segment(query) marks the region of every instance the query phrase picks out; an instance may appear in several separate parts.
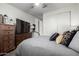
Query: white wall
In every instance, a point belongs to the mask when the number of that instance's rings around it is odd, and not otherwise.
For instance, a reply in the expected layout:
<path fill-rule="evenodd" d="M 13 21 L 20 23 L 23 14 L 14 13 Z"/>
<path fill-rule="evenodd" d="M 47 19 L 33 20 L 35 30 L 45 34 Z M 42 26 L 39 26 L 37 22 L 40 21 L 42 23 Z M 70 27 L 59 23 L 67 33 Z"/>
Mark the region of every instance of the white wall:
<path fill-rule="evenodd" d="M 37 18 L 29 14 L 28 14 L 17 8 L 5 3 L 3 3 L 1 4 L 0 2 L 0 14 L 1 14 L 5 15 L 4 14 L 8 15 L 8 17 L 13 19 L 13 22 L 11 22 L 16 24 L 16 18 L 18 18 L 25 21 L 30 22 L 31 26 L 32 24 L 36 24 L 36 30 L 38 33 L 38 19 L 39 21 L 41 20 Z M 12 23 L 8 21 L 6 21 L 9 23 Z"/>
<path fill-rule="evenodd" d="M 40 35 L 43 35 L 43 20 L 40 20 L 39 23 L 39 31 Z"/>
<path fill-rule="evenodd" d="M 57 30 L 62 27 L 61 27 L 58 28 L 58 25 L 60 26 L 61 23 L 62 23 L 62 25 L 63 25 L 67 23 L 67 25 L 70 25 L 71 27 L 78 26 L 79 25 L 79 5 L 76 5 L 77 6 L 65 7 L 65 8 L 58 9 L 59 10 L 51 11 L 44 14 L 44 16 L 43 16 L 43 35 L 50 35 L 52 32 L 60 32 Z M 55 15 L 58 15 L 58 16 L 55 16 Z M 67 13 L 65 13 L 66 11 Z M 64 15 L 63 13 L 65 13 Z M 58 24 L 58 22 L 60 23 Z M 70 20 L 68 21 L 68 20 Z M 69 22 L 67 23 L 67 22 Z M 69 12 L 69 13 L 68 12 Z M 59 15 L 58 15 L 59 14 Z M 58 20 L 59 20 L 59 21 Z M 66 21 L 67 20 L 67 21 Z M 69 23 L 69 24 L 68 24 Z M 63 28 L 64 29 L 64 28 Z M 71 28 L 70 29 L 71 29 Z"/>
<path fill-rule="evenodd" d="M 39 32 L 39 26 L 38 25 L 39 19 L 36 18 L 35 21 L 36 27 L 35 31 L 38 32 Z"/>
<path fill-rule="evenodd" d="M 40 33 L 40 35 L 42 35 L 43 27 L 43 20 L 38 19 L 36 18 L 34 22 L 35 22 L 36 26 L 36 30 L 35 31 Z"/>
<path fill-rule="evenodd" d="M 2 15 L 6 14 L 11 18 L 13 19 L 13 22 L 16 22 L 16 18 L 18 18 L 25 21 L 32 23 L 30 24 L 36 23 L 34 22 L 35 18 L 34 16 L 33 18 L 33 16 L 26 13 L 20 10 L 15 7 L 12 6 L 8 4 L 3 3 L 5 4 L 1 3 L 3 4 L 0 3 L 0 14 L 4 14 Z"/>

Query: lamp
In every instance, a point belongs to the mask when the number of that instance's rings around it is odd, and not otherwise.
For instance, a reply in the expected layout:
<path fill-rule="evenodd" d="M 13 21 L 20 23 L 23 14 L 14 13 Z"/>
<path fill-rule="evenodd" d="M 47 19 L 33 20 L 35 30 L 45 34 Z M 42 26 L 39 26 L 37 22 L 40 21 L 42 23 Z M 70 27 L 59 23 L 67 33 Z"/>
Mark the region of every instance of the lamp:
<path fill-rule="evenodd" d="M 34 24 L 31 25 L 32 32 L 35 32 L 35 29 L 36 25 Z"/>
<path fill-rule="evenodd" d="M 39 32 L 35 31 L 36 27 L 36 25 L 34 24 L 31 25 L 32 33 L 32 37 L 37 37 L 41 34 Z"/>

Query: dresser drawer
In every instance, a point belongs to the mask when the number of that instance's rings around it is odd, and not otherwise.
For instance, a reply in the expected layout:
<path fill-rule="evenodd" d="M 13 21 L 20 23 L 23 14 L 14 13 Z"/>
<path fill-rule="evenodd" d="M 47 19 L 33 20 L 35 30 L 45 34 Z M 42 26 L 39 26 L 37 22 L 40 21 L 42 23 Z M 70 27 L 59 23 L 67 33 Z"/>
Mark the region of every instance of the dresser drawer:
<path fill-rule="evenodd" d="M 0 24 L 0 53 L 4 53 L 8 52 L 13 49 L 14 49 L 15 45 L 15 25 L 4 24 Z"/>
<path fill-rule="evenodd" d="M 14 41 L 9 41 L 9 45 L 10 43 L 9 48 L 10 49 L 14 47 L 15 47 L 15 45 Z"/>
<path fill-rule="evenodd" d="M 9 41 L 5 40 L 3 43 L 3 50 L 4 52 L 8 52 L 9 48 L 8 49 L 9 45 Z"/>
<path fill-rule="evenodd" d="M 12 31 L 3 31 L 4 36 L 5 35 L 9 35 L 13 34 L 14 36 L 15 31 L 11 30 Z"/>
<path fill-rule="evenodd" d="M 15 36 L 13 35 L 4 35 L 3 39 L 2 37 L 3 41 L 8 41 L 6 40 L 10 41 L 10 40 L 14 42 L 15 38 Z"/>
<path fill-rule="evenodd" d="M 11 47 L 15 47 L 15 42 L 14 38 L 8 38 L 10 37 L 6 35 L 3 39 L 3 42 L 4 52 L 8 52 L 9 50 L 14 49 Z"/>
<path fill-rule="evenodd" d="M 0 25 L 0 30 L 14 30 L 15 28 L 15 26 L 11 26 L 5 25 Z"/>
<path fill-rule="evenodd" d="M 3 52 L 3 46 L 2 43 L 3 45 L 3 40 L 2 41 L 1 39 L 3 39 L 1 35 L 0 39 L 0 48 L 0 52 Z"/>
<path fill-rule="evenodd" d="M 14 34 L 10 34 L 12 35 L 9 35 L 9 39 L 15 39 L 15 35 Z"/>
<path fill-rule="evenodd" d="M 14 30 L 16 28 L 13 26 L 5 26 L 5 29 L 8 30 Z"/>
<path fill-rule="evenodd" d="M 4 35 L 3 40 L 4 41 L 5 41 L 9 40 L 9 36 L 8 35 Z"/>

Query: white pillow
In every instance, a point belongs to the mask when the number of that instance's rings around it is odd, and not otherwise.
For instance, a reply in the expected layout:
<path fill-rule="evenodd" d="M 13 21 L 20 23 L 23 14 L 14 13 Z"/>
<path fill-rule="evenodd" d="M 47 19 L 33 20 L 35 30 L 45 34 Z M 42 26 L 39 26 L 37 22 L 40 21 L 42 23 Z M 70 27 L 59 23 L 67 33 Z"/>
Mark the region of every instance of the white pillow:
<path fill-rule="evenodd" d="M 72 49 L 79 52 L 79 31 L 78 31 L 73 38 L 69 45 L 69 48 L 73 48 Z"/>

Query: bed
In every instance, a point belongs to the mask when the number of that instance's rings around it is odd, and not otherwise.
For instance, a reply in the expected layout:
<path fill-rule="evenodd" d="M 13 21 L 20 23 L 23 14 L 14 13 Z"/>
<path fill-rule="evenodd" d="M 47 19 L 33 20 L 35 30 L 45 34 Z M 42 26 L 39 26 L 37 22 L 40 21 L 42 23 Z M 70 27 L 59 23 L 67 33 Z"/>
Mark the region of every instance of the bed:
<path fill-rule="evenodd" d="M 66 46 L 60 44 L 56 44 L 56 42 L 54 41 L 50 41 L 49 38 L 51 37 L 47 36 L 39 36 L 41 37 L 31 38 L 27 39 L 29 40 L 25 40 L 17 46 L 15 55 L 18 56 L 79 56 L 79 53 L 71 49 L 66 47 Z"/>

